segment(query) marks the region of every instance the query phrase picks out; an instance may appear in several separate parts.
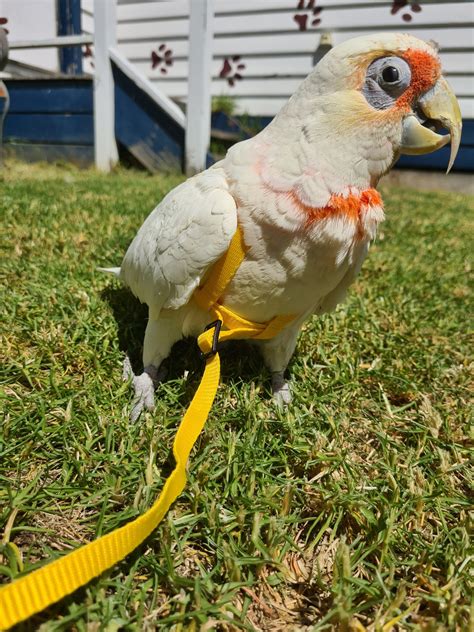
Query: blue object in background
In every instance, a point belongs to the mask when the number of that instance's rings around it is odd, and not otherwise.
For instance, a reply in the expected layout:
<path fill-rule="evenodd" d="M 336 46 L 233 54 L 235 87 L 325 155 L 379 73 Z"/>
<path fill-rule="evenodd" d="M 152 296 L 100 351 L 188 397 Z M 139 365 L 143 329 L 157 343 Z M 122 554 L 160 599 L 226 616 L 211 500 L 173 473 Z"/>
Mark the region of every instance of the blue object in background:
<path fill-rule="evenodd" d="M 4 133 L 4 141 L 9 154 L 26 161 L 53 161 L 62 160 L 71 161 L 82 166 L 88 166 L 94 163 L 93 102 L 91 79 L 67 78 L 52 78 L 50 79 L 14 79 L 6 80 L 10 93 L 10 110 L 5 120 Z"/>
<path fill-rule="evenodd" d="M 130 154 L 143 166 L 152 172 L 163 172 L 182 171 L 184 167 L 184 129 L 175 121 L 126 75 L 114 65 L 113 70 L 115 85 L 115 133 L 118 143 L 127 149 Z"/>
<path fill-rule="evenodd" d="M 9 108 L 9 94 L 7 89 L 4 83 L 0 80 L 0 167 L 3 166 L 3 152 L 4 154 L 3 145 L 3 135 L 4 121 Z"/>
<path fill-rule="evenodd" d="M 81 0 L 57 0 L 57 32 L 58 36 L 74 35 L 81 35 L 82 31 L 81 24 Z M 70 75 L 79 75 L 83 73 L 82 62 L 82 51 L 81 46 L 72 46 L 68 47 L 59 48 L 59 57 L 60 71 L 65 74 Z"/>

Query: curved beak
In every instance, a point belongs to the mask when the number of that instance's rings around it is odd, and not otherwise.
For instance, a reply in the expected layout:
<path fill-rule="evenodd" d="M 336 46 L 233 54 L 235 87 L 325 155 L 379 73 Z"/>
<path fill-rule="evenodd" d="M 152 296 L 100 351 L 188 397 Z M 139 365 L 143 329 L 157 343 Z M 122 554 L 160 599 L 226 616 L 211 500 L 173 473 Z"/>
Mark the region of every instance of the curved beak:
<path fill-rule="evenodd" d="M 462 118 L 458 102 L 447 81 L 442 76 L 432 89 L 420 98 L 418 105 L 424 118 L 421 120 L 413 113 L 404 120 L 400 152 L 406 154 L 420 154 L 429 153 L 438 149 L 451 142 L 451 153 L 447 173 L 451 170 L 459 148 L 461 136 Z M 442 135 L 430 128 L 436 128 L 440 126 L 448 130 L 450 134 Z"/>

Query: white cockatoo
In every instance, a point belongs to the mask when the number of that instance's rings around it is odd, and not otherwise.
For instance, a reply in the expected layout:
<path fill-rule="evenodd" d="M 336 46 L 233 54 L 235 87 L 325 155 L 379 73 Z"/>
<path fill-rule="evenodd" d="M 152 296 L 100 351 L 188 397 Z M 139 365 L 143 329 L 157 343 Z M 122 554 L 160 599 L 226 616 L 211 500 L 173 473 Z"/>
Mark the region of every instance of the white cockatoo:
<path fill-rule="evenodd" d="M 127 251 L 118 274 L 139 300 L 150 307 L 143 348 L 144 373 L 132 377 L 136 395 L 132 418 L 136 418 L 143 408 L 154 408 L 154 389 L 160 366 L 175 342 L 185 336 L 199 336 L 211 318 L 193 299 L 193 293 L 200 285 L 216 261 L 225 253 L 239 224 L 246 247 L 245 257 L 220 302 L 248 320 L 264 323 L 275 317 L 291 314 L 297 317 L 273 339 L 258 342 L 271 375 L 274 395 L 282 402 L 290 401 L 290 391 L 283 374 L 293 353 L 300 327 L 312 315 L 330 311 L 341 301 L 360 268 L 384 214 L 381 197 L 375 188 L 380 178 L 388 172 L 400 154 L 421 154 L 433 151 L 451 142 L 450 170 L 460 144 L 461 119 L 458 103 L 442 74 L 439 58 L 433 45 L 406 34 L 380 33 L 348 40 L 328 52 L 268 126 L 256 136 L 233 146 L 221 161 L 172 190 L 146 219 Z M 438 127 L 446 128 L 450 134 L 437 134 Z"/>

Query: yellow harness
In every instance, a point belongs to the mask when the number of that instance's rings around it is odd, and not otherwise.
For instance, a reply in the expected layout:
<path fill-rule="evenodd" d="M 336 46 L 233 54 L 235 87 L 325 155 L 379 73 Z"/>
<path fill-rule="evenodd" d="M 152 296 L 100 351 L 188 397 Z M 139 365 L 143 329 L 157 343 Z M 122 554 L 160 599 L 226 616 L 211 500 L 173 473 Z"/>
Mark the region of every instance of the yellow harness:
<path fill-rule="evenodd" d="M 245 246 L 240 228 L 238 228 L 225 255 L 215 264 L 205 285 L 195 291 L 193 296 L 198 305 L 209 313 L 213 321 L 198 338 L 198 344 L 206 362 L 204 373 L 200 384 L 178 428 L 173 445 L 173 452 L 176 464 L 161 493 L 151 508 L 139 517 L 110 533 L 84 545 L 22 578 L 16 580 L 0 589 L 0 629 L 5 630 L 49 606 L 71 593 L 121 560 L 143 542 L 158 525 L 172 504 L 184 489 L 186 482 L 186 464 L 191 451 L 206 421 L 217 391 L 220 375 L 220 359 L 217 350 L 217 342 L 232 339 L 269 339 L 276 336 L 295 316 L 277 317 L 265 324 L 251 322 L 239 316 L 218 302 L 245 257 Z"/>

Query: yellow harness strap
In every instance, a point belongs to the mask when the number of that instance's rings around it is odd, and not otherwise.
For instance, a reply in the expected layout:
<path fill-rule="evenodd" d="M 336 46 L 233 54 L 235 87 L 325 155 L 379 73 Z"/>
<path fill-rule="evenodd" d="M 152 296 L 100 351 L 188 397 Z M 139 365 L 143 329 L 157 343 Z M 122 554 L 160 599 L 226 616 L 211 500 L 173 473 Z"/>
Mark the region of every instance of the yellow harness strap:
<path fill-rule="evenodd" d="M 257 339 L 268 339 L 273 337 L 292 320 L 293 316 L 277 317 L 265 324 L 254 323 L 242 318 L 218 302 L 245 256 L 245 247 L 240 229 L 238 227 L 227 252 L 214 266 L 206 284 L 195 292 L 194 297 L 198 304 L 209 312 L 216 320 L 198 337 L 198 344 L 206 360 L 205 370 L 200 384 L 178 428 L 173 445 L 173 452 L 176 465 L 152 507 L 139 517 L 112 532 L 89 543 L 0 589 L 0 630 L 6 630 L 66 596 L 121 560 L 145 540 L 161 521 L 171 505 L 184 489 L 186 482 L 186 464 L 193 446 L 205 424 L 218 387 L 220 375 L 220 360 L 216 345 L 219 340 L 252 338 Z"/>

